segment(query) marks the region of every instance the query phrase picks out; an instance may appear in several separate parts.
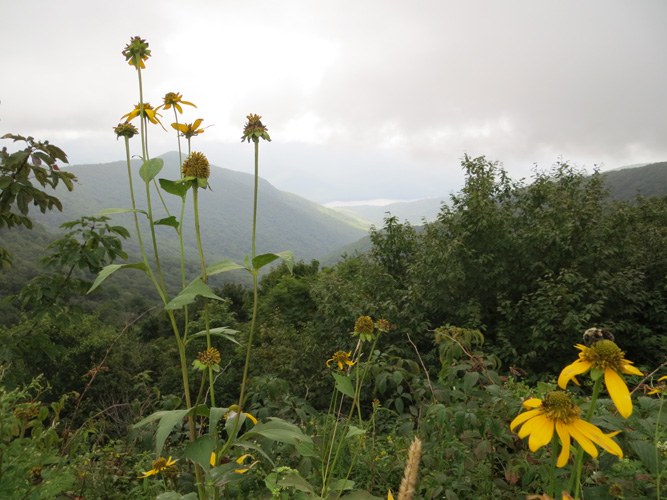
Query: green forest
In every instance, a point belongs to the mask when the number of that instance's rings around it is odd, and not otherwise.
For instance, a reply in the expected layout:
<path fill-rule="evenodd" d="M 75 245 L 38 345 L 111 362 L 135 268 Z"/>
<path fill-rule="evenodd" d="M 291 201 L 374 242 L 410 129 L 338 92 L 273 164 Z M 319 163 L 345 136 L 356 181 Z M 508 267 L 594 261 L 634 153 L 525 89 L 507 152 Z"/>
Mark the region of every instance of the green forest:
<path fill-rule="evenodd" d="M 21 136 L 5 135 L 25 149 L 0 152 L 0 198 L 2 321 L 0 328 L 0 493 L 7 499 L 344 499 L 624 499 L 665 498 L 667 361 L 667 196 L 653 196 L 615 202 L 599 172 L 589 173 L 562 161 L 522 182 L 511 179 L 501 164 L 483 157 L 462 157 L 465 184 L 441 209 L 436 220 L 417 227 L 388 215 L 383 226 L 370 229 L 371 250 L 347 255 L 329 268 L 287 252 L 256 254 L 254 234 L 244 262 L 206 262 L 202 253 L 162 262 L 151 231 L 155 225 L 169 226 L 182 238 L 183 215 L 154 220 L 150 204 L 161 204 L 157 194 L 172 196 L 194 215 L 195 248 L 201 249 L 197 198 L 207 196 L 209 165 L 203 153 L 185 155 L 180 180 L 160 179 L 162 160 L 148 158 L 143 131 L 152 117 L 141 104 L 115 131 L 128 147 L 128 170 L 147 191 L 146 206 L 122 210 L 146 222 L 140 243 L 143 259 L 132 263 L 123 249 L 131 232 L 115 222 L 116 208 L 65 223 L 57 239 L 32 224 L 31 214 L 59 209 L 53 190 L 60 182 L 76 193 L 74 176 L 57 166 L 68 161 L 65 153 L 52 144 Z M 256 183 L 259 147 L 271 140 L 259 116 L 250 114 L 242 134 L 249 152 L 254 149 Z M 123 53 L 139 74 L 151 52 L 138 36 Z M 130 169 L 128 140 L 135 136 L 144 154 L 140 169 Z M 181 94 L 168 93 L 162 107 L 180 108 Z M 190 143 L 199 125 L 175 128 Z M 207 280 L 216 274 L 225 277 L 218 287 Z M 141 132 L 128 121 L 139 117 Z"/>

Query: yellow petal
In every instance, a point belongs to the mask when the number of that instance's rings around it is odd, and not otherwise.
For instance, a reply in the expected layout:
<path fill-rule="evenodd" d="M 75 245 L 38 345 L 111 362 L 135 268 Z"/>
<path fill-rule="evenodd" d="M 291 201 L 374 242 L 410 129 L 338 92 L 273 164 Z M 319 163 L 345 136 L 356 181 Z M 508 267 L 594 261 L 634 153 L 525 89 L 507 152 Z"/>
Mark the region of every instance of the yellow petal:
<path fill-rule="evenodd" d="M 388 492 L 388 495 L 387 500 L 394 500 L 394 498 L 390 489 Z"/>
<path fill-rule="evenodd" d="M 543 415 L 538 415 L 524 423 L 520 430 L 518 434 L 520 438 L 524 438 L 534 432 L 539 428 L 551 422 L 547 417 Z"/>
<path fill-rule="evenodd" d="M 177 103 L 173 103 L 174 107 L 178 110 L 178 112 L 182 114 L 183 112 L 182 107 Z"/>
<path fill-rule="evenodd" d="M 595 443 L 597 444 L 609 453 L 616 455 L 620 458 L 623 458 L 623 453 L 619 445 L 611 439 L 611 434 L 605 434 L 597 427 L 589 422 L 579 421 L 578 427 Z"/>
<path fill-rule="evenodd" d="M 617 409 L 622 416 L 627 419 L 632 413 L 633 408 L 629 391 L 626 384 L 618 373 L 614 370 L 610 368 L 605 368 L 604 375 L 605 384 L 612 400 Z"/>
<path fill-rule="evenodd" d="M 589 438 L 587 434 L 589 428 L 584 424 L 588 423 L 580 419 L 578 419 L 568 424 L 565 424 L 569 433 L 581 446 L 587 453 L 595 458 L 598 456 L 598 450 Z"/>
<path fill-rule="evenodd" d="M 189 105 L 194 107 L 198 107 L 196 105 L 190 102 L 181 100 L 180 102 L 183 104 Z"/>
<path fill-rule="evenodd" d="M 243 413 L 255 424 L 259 423 L 258 422 L 256 418 L 249 413 Z"/>
<path fill-rule="evenodd" d="M 537 398 L 532 398 L 527 400 L 522 403 L 522 406 L 527 409 L 537 408 L 541 406 L 543 401 Z"/>
<path fill-rule="evenodd" d="M 532 452 L 536 451 L 541 447 L 547 445 L 552 440 L 554 429 L 554 423 L 555 422 L 545 417 L 541 419 L 543 425 L 536 425 L 535 428 L 531 434 L 529 440 L 529 447 Z"/>
<path fill-rule="evenodd" d="M 192 125 L 192 129 L 194 130 L 198 128 L 202 122 L 204 120 L 200 118 L 196 120 L 195 121 Z"/>
<path fill-rule="evenodd" d="M 513 431 L 518 426 L 530 419 L 540 414 L 541 414 L 541 410 L 537 409 L 535 410 L 531 410 L 520 414 L 511 422 L 510 426 L 510 430 Z"/>
<path fill-rule="evenodd" d="M 664 376 L 658 379 L 658 382 L 665 380 L 667 380 L 667 375 L 665 376 Z"/>
<path fill-rule="evenodd" d="M 210 458 L 210 464 L 213 468 L 216 464 L 216 456 L 215 452 L 212 452 Z"/>
<path fill-rule="evenodd" d="M 567 427 L 563 422 L 557 421 L 556 424 L 556 430 L 561 441 L 562 447 L 561 451 L 559 455 L 557 463 L 557 467 L 562 467 L 566 465 L 569 458 L 570 450 L 570 435 L 568 431 Z"/>
<path fill-rule="evenodd" d="M 622 366 L 621 371 L 625 374 L 635 375 L 642 376 L 643 374 L 642 372 L 632 365 L 632 362 L 625 360 L 624 359 L 625 363 Z"/>
<path fill-rule="evenodd" d="M 592 365 L 592 363 L 588 361 L 584 361 L 580 359 L 565 367 L 560 374 L 558 380 L 558 384 L 561 389 L 565 389 L 568 383 L 572 378 L 576 376 L 584 373 L 589 370 Z"/>

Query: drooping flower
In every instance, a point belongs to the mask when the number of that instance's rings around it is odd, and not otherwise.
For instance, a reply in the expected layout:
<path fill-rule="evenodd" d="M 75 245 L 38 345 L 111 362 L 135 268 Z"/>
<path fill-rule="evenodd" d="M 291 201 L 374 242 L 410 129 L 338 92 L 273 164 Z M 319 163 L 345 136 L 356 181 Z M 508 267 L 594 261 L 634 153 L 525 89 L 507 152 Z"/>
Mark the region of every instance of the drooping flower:
<path fill-rule="evenodd" d="M 268 132 L 268 128 L 261 123 L 261 116 L 254 114 L 250 114 L 246 117 L 248 121 L 244 127 L 242 142 L 249 141 L 258 142 L 260 137 L 270 142 L 271 140 Z"/>
<path fill-rule="evenodd" d="M 610 396 L 620 414 L 627 419 L 632 413 L 633 408 L 629 390 L 620 374 L 643 375 L 641 371 L 632 366 L 632 362 L 623 358 L 625 354 L 612 340 L 600 340 L 587 347 L 579 343 L 575 347 L 581 350 L 578 360 L 564 368 L 558 378 L 558 386 L 565 389 L 569 381 L 582 374 L 589 370 L 598 371 L 597 376 L 604 374 L 604 381 Z"/>
<path fill-rule="evenodd" d="M 160 457 L 152 462 L 153 467 L 150 471 L 144 472 L 142 476 L 139 476 L 139 478 L 145 478 L 159 473 L 167 470 L 175 464 L 179 460 L 172 460 L 171 456 L 167 459 Z"/>
<path fill-rule="evenodd" d="M 158 117 L 162 116 L 148 103 L 143 103 L 143 117 L 147 118 L 151 123 L 158 124 L 164 129 L 164 128 Z M 128 122 L 141 115 L 141 105 L 140 103 L 136 105 L 134 110 L 122 116 L 121 119 L 126 118 L 127 123 Z"/>
<path fill-rule="evenodd" d="M 208 179 L 210 175 L 210 170 L 209 161 L 203 153 L 197 152 L 192 152 L 183 163 L 182 168 L 182 175 L 185 177 L 194 177 L 202 179 Z"/>
<path fill-rule="evenodd" d="M 228 411 L 225 415 L 225 419 L 233 418 L 237 415 L 239 410 L 239 406 L 235 404 L 230 406 Z M 243 416 L 244 415 L 251 420 L 254 424 L 258 423 L 257 419 L 252 415 L 250 413 L 242 412 Z"/>
<path fill-rule="evenodd" d="M 134 36 L 129 43 L 122 52 L 128 62 L 128 64 L 137 67 L 136 60 L 136 56 L 138 56 L 141 68 L 145 70 L 145 61 L 151 56 L 151 50 L 148 48 L 149 44 L 143 39 L 138 36 Z"/>
<path fill-rule="evenodd" d="M 255 461 L 248 466 L 244 468 L 235 469 L 235 472 L 241 474 L 245 473 L 257 464 L 260 461 Z M 236 459 L 236 463 L 242 465 L 246 458 L 251 457 L 249 458 L 255 459 L 251 454 L 245 454 Z M 210 458 L 210 463 L 211 467 L 215 467 L 217 463 L 217 457 L 215 452 L 212 452 Z M 226 462 L 223 456 L 223 463 L 228 463 L 231 461 L 227 457 Z"/>
<path fill-rule="evenodd" d="M 658 379 L 658 385 L 657 387 L 653 387 L 649 390 L 647 394 L 651 395 L 661 393 L 667 393 L 667 380 L 667 376 L 664 376 Z"/>
<path fill-rule="evenodd" d="M 163 104 L 156 109 L 162 108 L 166 110 L 171 108 L 172 105 L 181 115 L 183 112 L 183 108 L 182 110 L 181 104 L 189 105 L 196 108 L 197 106 L 190 102 L 183 100 L 180 93 L 169 92 L 164 96 L 163 100 Z"/>
<path fill-rule="evenodd" d="M 348 366 L 353 366 L 356 362 L 350 361 L 351 351 L 349 352 L 342 351 L 338 351 L 334 353 L 333 357 L 326 361 L 326 364 L 328 368 L 333 361 L 337 362 L 340 370 L 342 371 L 344 368 L 344 364 Z"/>
<path fill-rule="evenodd" d="M 194 122 L 190 124 L 171 123 L 171 127 L 180 132 L 185 138 L 189 139 L 200 134 L 204 132 L 204 129 L 198 127 L 202 124 L 203 119 L 198 119 Z"/>
<path fill-rule="evenodd" d="M 133 124 L 127 122 L 123 122 L 113 128 L 118 138 L 123 137 L 131 138 L 140 132 L 137 129 Z"/>
<path fill-rule="evenodd" d="M 599 456 L 595 443 L 608 452 L 622 458 L 623 454 L 621 447 L 610 438 L 616 433 L 606 434 L 594 425 L 579 418 L 581 411 L 566 392 L 560 391 L 552 391 L 546 395 L 544 401 L 537 398 L 527 399 L 522 406 L 529 411 L 520 414 L 511 422 L 510 428 L 513 432 L 516 427 L 521 426 L 518 434 L 521 439 L 529 436 L 529 448 L 533 452 L 551 442 L 555 429 L 562 444 L 562 448 L 557 461 L 557 467 L 563 467 L 567 462 L 569 457 L 571 437 L 575 439 L 587 453 L 594 457 Z"/>

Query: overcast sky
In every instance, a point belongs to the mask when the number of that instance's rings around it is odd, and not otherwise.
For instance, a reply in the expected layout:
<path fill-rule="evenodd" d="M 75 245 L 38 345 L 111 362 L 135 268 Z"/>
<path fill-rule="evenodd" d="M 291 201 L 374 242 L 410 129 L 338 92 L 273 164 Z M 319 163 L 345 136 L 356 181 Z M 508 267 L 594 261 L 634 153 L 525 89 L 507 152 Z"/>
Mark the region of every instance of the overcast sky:
<path fill-rule="evenodd" d="M 596 165 L 605 170 L 626 165 L 667 160 L 667 0 L 529 0 L 225 1 L 183 0 L 93 2 L 89 0 L 1 0 L 0 135 L 11 132 L 47 139 L 66 150 L 72 164 L 109 162 L 125 158 L 123 143 L 115 138 L 112 127 L 139 102 L 136 72 L 120 53 L 134 34 L 148 40 L 153 53 L 143 74 L 145 100 L 156 106 L 167 91 L 179 92 L 199 107 L 185 107 L 184 122 L 204 118 L 205 133 L 193 139 L 193 149 L 205 152 L 212 164 L 250 173 L 253 165 L 252 146 L 239 141 L 247 113 L 261 114 L 274 142 L 260 144 L 260 175 L 278 187 L 318 202 L 383 199 L 405 200 L 446 195 L 464 183 L 460 160 L 465 153 L 500 161 L 514 178 L 529 177 L 534 164 L 546 169 L 560 157 L 590 170 Z M 162 114 L 168 133 L 155 126 L 149 129 L 151 156 L 177 149 L 171 109 Z"/>

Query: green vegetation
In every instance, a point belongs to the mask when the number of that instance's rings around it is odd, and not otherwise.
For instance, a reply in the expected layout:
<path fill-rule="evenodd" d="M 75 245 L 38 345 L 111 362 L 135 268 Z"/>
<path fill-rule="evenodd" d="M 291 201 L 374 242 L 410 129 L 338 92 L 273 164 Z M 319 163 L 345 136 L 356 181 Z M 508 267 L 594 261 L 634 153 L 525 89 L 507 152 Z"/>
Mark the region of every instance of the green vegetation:
<path fill-rule="evenodd" d="M 126 121 L 115 128 L 130 158 L 129 140 L 137 134 L 142 152 L 141 165 L 126 164 L 133 196 L 119 207 L 64 223 L 55 241 L 39 226 L 5 229 L 6 245 L 15 257 L 13 274 L 2 273 L 3 321 L 0 332 L 0 491 L 9 499 L 320 499 L 519 499 L 534 494 L 560 499 L 562 489 L 580 499 L 661 498 L 665 490 L 667 422 L 666 411 L 667 197 L 644 197 L 630 203 L 611 200 L 603 178 L 560 162 L 527 183 L 511 180 L 500 165 L 484 158 L 462 158 L 467 182 L 433 220 L 419 229 L 390 216 L 369 234 L 369 250 L 322 268 L 317 260 L 295 262 L 290 252 L 262 253 L 261 234 L 270 205 L 263 206 L 258 173 L 260 139 L 271 140 L 259 116 L 250 114 L 242 135 L 255 150 L 254 205 L 249 221 L 231 223 L 249 227 L 245 259 L 207 263 L 205 234 L 215 231 L 204 217 L 209 184 L 217 181 L 203 153 L 188 155 L 174 181 L 163 177 L 163 158 L 148 159 L 146 136 Z M 180 94 L 168 93 L 160 109 L 174 108 L 175 130 L 189 141 L 204 130 L 179 122 Z M 134 37 L 123 53 L 139 76 L 150 53 L 143 39 Z M 142 131 L 157 117 L 141 103 L 126 118 L 139 118 Z M 158 229 L 173 235 L 164 255 Z M 133 233 L 112 221 L 125 217 L 134 225 Z M 210 276 L 248 276 L 214 284 Z M 4 163 L 5 175 L 26 166 Z M 124 249 L 126 237 L 134 238 L 134 252 Z"/>

